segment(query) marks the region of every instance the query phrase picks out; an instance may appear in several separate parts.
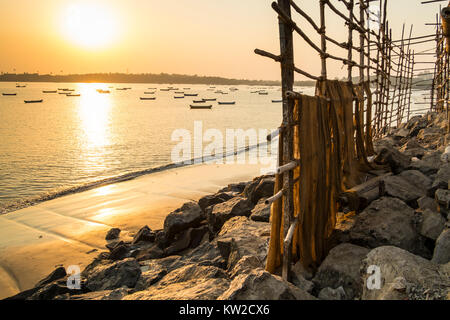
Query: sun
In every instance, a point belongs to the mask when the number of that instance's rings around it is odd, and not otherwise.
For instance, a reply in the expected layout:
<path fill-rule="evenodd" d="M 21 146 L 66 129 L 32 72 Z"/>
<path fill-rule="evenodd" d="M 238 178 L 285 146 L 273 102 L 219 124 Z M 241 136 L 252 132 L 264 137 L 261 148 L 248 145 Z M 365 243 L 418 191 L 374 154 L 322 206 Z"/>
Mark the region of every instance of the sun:
<path fill-rule="evenodd" d="M 92 3 L 82 2 L 80 3 L 73 4 L 67 8 L 62 20 L 63 28 L 62 28 L 64 37 L 71 42 L 79 46 L 90 49 L 104 48 L 112 44 L 117 39 L 118 23 L 116 16 L 110 8 Z"/>

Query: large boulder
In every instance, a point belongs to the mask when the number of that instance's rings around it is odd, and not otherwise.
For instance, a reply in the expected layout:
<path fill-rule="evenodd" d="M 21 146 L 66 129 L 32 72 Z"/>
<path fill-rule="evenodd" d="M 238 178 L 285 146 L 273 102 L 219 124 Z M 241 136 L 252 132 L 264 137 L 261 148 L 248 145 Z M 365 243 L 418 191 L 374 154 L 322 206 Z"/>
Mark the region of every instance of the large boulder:
<path fill-rule="evenodd" d="M 362 261 L 370 251 L 369 249 L 351 244 L 347 243 L 346 244 L 342 244 L 332 249 L 319 268 L 313 280 L 313 281 L 319 289 L 329 288 L 336 289 L 341 286 L 344 288 L 347 299 L 351 299 L 358 297 L 362 294 L 362 288 L 363 284 L 360 275 L 360 267 Z"/>
<path fill-rule="evenodd" d="M 164 225 L 164 229 L 165 237 L 169 240 L 173 239 L 176 234 L 180 232 L 190 228 L 194 228 L 199 226 L 201 221 L 205 219 L 204 213 L 203 212 L 198 204 L 193 202 L 186 203 L 180 208 L 172 212 L 165 218 Z"/>
<path fill-rule="evenodd" d="M 230 219 L 237 216 L 243 216 L 247 217 L 251 214 L 252 206 L 251 202 L 247 199 L 242 197 L 235 197 L 225 202 L 218 204 L 214 205 L 207 213 L 207 219 L 210 226 L 211 231 L 215 233 L 219 231 L 222 227 L 225 222 Z"/>
<path fill-rule="evenodd" d="M 121 230 L 118 228 L 113 228 L 109 230 L 105 237 L 106 240 L 113 240 L 118 238 L 120 234 Z"/>
<path fill-rule="evenodd" d="M 448 190 L 438 189 L 435 193 L 435 198 L 437 203 L 442 210 L 448 211 L 450 208 L 450 190 Z"/>
<path fill-rule="evenodd" d="M 435 196 L 435 192 L 439 189 L 444 189 L 444 190 L 448 189 L 449 185 L 450 175 L 450 163 L 446 163 L 441 166 L 433 183 L 432 186 L 429 190 L 429 196 L 433 197 Z"/>
<path fill-rule="evenodd" d="M 93 291 L 110 290 L 119 288 L 125 286 L 132 289 L 136 284 L 141 274 L 140 264 L 133 258 L 127 259 L 115 262 L 103 264 L 98 264 L 84 272 L 83 273 L 86 279 L 86 286 L 89 290 Z"/>
<path fill-rule="evenodd" d="M 432 262 L 439 264 L 446 264 L 450 262 L 450 229 L 446 229 L 441 233 L 436 242 L 436 243 L 432 260 Z"/>
<path fill-rule="evenodd" d="M 267 177 L 263 176 L 264 177 L 259 177 L 254 179 L 244 190 L 244 194 L 253 204 L 257 204 L 260 199 L 269 197 L 273 196 L 274 192 L 275 178 L 271 177 Z"/>
<path fill-rule="evenodd" d="M 265 204 L 265 198 L 261 198 L 251 212 L 250 219 L 254 221 L 263 222 L 269 222 L 270 218 L 271 210 L 271 205 L 269 204 Z"/>
<path fill-rule="evenodd" d="M 427 209 L 431 210 L 432 211 L 436 211 L 438 210 L 438 206 L 435 200 L 427 196 L 423 196 L 417 200 L 418 206 L 420 210 L 424 211 Z"/>
<path fill-rule="evenodd" d="M 441 163 L 441 157 L 442 153 L 438 152 L 435 152 L 424 156 L 421 160 L 411 162 L 410 168 L 414 170 L 418 170 L 424 174 L 429 176 L 429 175 L 437 173 L 440 167 Z"/>
<path fill-rule="evenodd" d="M 440 213 L 431 211 L 432 210 L 426 209 L 422 214 L 421 220 L 419 226 L 420 234 L 432 240 L 436 240 L 444 229 L 445 227 L 446 220 Z"/>
<path fill-rule="evenodd" d="M 417 208 L 417 200 L 426 194 L 427 190 L 423 186 L 412 184 L 404 178 L 400 176 L 389 176 L 384 179 L 385 195 L 390 197 L 397 198 L 405 202 L 412 207 Z M 412 179 L 417 175 L 408 175 L 408 179 Z M 404 171 L 409 173 L 414 172 L 418 172 L 416 171 Z"/>
<path fill-rule="evenodd" d="M 450 283 L 450 265 L 439 265 L 435 264 L 430 261 L 399 248 L 391 246 L 384 246 L 372 250 L 363 261 L 361 271 L 364 283 L 362 300 L 407 300 L 445 299 L 449 293 Z M 368 271 L 372 265 L 378 268 L 379 273 L 369 274 Z M 379 289 L 375 286 L 369 286 L 368 283 L 377 284 L 372 281 L 379 275 Z"/>
<path fill-rule="evenodd" d="M 169 247 L 165 249 L 165 255 L 172 255 L 179 252 L 189 248 L 194 248 L 198 246 L 206 234 L 208 234 L 209 230 L 208 226 L 205 225 L 198 228 L 190 228 L 176 235 L 175 239 Z"/>
<path fill-rule="evenodd" d="M 417 170 L 406 170 L 399 174 L 399 176 L 405 180 L 410 184 L 419 190 L 420 190 L 421 193 L 426 194 L 427 191 L 431 186 L 433 182 L 432 180 L 421 172 Z"/>
<path fill-rule="evenodd" d="M 351 243 L 373 248 L 380 246 L 393 245 L 418 254 L 426 256 L 430 256 L 431 254 L 424 245 L 424 239 L 415 231 L 415 219 L 414 210 L 402 201 L 395 198 L 384 197 L 375 201 L 360 214 L 357 217 L 354 225 L 351 229 L 349 234 Z"/>
<path fill-rule="evenodd" d="M 229 282 L 227 274 L 220 269 L 210 266 L 187 265 L 169 273 L 165 276 L 155 285 L 148 288 L 144 291 L 141 291 L 125 297 L 124 300 L 215 300 L 228 288 Z"/>
<path fill-rule="evenodd" d="M 277 276 L 273 275 L 262 269 L 257 269 L 248 274 L 238 275 L 231 283 L 229 287 L 217 300 L 316 300 L 313 296 L 290 283 Z"/>
<path fill-rule="evenodd" d="M 219 192 L 219 193 L 202 197 L 198 202 L 198 204 L 202 210 L 203 211 L 205 212 L 206 208 L 210 207 L 210 206 L 224 202 L 229 200 L 234 197 L 229 193 L 225 192 Z"/>
<path fill-rule="evenodd" d="M 259 261 L 265 261 L 268 250 L 268 244 L 270 236 L 270 225 L 267 223 L 252 221 L 245 217 L 236 217 L 227 221 L 223 226 L 217 238 L 217 244 L 222 255 L 227 262 L 228 268 L 232 268 L 243 256 L 253 256 L 257 257 Z"/>
<path fill-rule="evenodd" d="M 136 244 L 140 242 L 154 242 L 156 237 L 154 232 L 147 226 L 143 226 L 134 237 L 132 243 L 132 244 Z"/>
<path fill-rule="evenodd" d="M 375 163 L 381 165 L 388 165 L 395 174 L 397 174 L 405 170 L 409 167 L 411 161 L 409 157 L 403 154 L 394 148 L 392 147 L 384 147 L 380 149 L 377 156 L 374 160 Z"/>

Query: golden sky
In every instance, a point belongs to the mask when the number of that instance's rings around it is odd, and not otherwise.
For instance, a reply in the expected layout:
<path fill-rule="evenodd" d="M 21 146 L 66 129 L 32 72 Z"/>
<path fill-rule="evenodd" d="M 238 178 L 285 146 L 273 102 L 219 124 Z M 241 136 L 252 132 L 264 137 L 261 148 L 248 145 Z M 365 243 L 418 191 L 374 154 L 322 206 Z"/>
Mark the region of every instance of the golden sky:
<path fill-rule="evenodd" d="M 160 72 L 205 75 L 252 79 L 279 79 L 279 65 L 269 60 L 255 55 L 252 50 L 259 48 L 275 53 L 279 53 L 277 18 L 270 6 L 271 0 L 183 0 L 171 1 L 137 0 L 0 0 L 0 72 L 34 72 L 59 74 L 105 72 L 156 73 Z M 432 34 L 432 27 L 424 26 L 424 22 L 434 22 L 436 14 L 439 10 L 439 4 L 420 5 L 421 0 L 390 0 L 389 15 L 395 38 L 399 38 L 402 25 L 406 21 L 408 33 L 410 24 L 414 24 L 414 36 Z M 297 35 L 295 64 L 314 74 L 321 73 L 317 55 Z M 348 39 L 343 21 L 328 13 L 328 32 L 343 42 Z M 318 21 L 318 0 L 297 0 L 298 4 Z M 329 63 L 330 76 L 346 76 L 345 72 L 338 63 Z M 312 34 L 308 25 L 296 14 L 297 24 Z M 428 44 L 417 49 L 427 49 L 432 45 Z M 336 0 L 332 0 L 339 7 L 343 6 Z M 319 37 L 313 36 L 317 44 Z M 331 43 L 328 49 L 333 50 Z"/>

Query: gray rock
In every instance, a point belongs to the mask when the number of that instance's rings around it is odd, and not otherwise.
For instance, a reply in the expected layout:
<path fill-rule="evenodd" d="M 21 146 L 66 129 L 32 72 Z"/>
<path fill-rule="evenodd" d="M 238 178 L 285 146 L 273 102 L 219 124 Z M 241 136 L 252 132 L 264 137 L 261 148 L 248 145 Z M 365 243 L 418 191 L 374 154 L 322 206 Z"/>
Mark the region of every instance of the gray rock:
<path fill-rule="evenodd" d="M 425 155 L 426 151 L 426 149 L 421 146 L 417 141 L 415 138 L 413 138 L 409 140 L 400 148 L 400 151 L 409 157 L 416 157 L 420 159 L 421 158 Z"/>
<path fill-rule="evenodd" d="M 438 152 L 435 152 L 429 155 L 425 155 L 421 160 L 417 161 L 411 163 L 410 168 L 414 170 L 417 170 L 428 176 L 437 173 L 439 169 L 441 164 L 441 160 L 440 160 L 442 153 Z"/>
<path fill-rule="evenodd" d="M 427 189 L 429 189 L 432 185 L 433 181 L 428 177 L 421 172 L 417 170 L 407 170 L 399 174 L 400 177 L 404 179 L 421 192 L 425 194 L 426 194 Z"/>
<path fill-rule="evenodd" d="M 238 275 L 231 283 L 229 287 L 217 300 L 316 300 L 313 296 L 290 283 L 277 276 L 273 275 L 262 269 L 257 269 L 248 274 Z"/>
<path fill-rule="evenodd" d="M 446 210 L 449 210 L 450 208 L 450 190 L 448 190 L 438 189 L 435 194 L 435 198 L 439 206 Z"/>
<path fill-rule="evenodd" d="M 126 286 L 132 289 L 136 284 L 141 274 L 141 270 L 137 261 L 132 258 L 123 260 L 106 264 L 99 264 L 92 268 L 92 269 L 85 273 L 86 281 L 86 286 L 90 291 L 111 290 Z"/>
<path fill-rule="evenodd" d="M 237 216 L 249 216 L 251 212 L 252 208 L 252 204 L 249 200 L 242 197 L 236 197 L 223 203 L 218 204 L 214 205 L 212 209 L 207 212 L 207 219 L 210 226 L 212 232 L 218 232 L 222 227 L 225 222 L 230 219 Z"/>
<path fill-rule="evenodd" d="M 126 300 L 214 300 L 225 291 L 229 284 L 228 276 L 223 270 L 210 266 L 186 265 L 167 274 L 154 286 L 150 286 L 144 291 L 138 292 L 124 298 Z"/>
<path fill-rule="evenodd" d="M 175 283 L 165 286 L 158 286 L 160 285 L 152 286 L 144 291 L 140 291 L 124 297 L 122 300 L 216 300 L 228 287 L 230 282 L 227 280 L 222 278 L 214 279 L 209 278 L 207 279 L 195 279 L 185 282 Z"/>
<path fill-rule="evenodd" d="M 394 148 L 390 147 L 382 147 L 374 161 L 376 163 L 380 165 L 389 165 L 392 171 L 396 174 L 400 173 L 408 168 L 411 162 L 409 157 L 401 153 Z"/>
<path fill-rule="evenodd" d="M 126 259 L 124 258 L 129 257 L 129 248 L 127 245 L 123 244 L 115 247 L 111 252 L 109 256 L 109 259 L 114 261 L 119 260 Z"/>
<path fill-rule="evenodd" d="M 167 286 L 171 284 L 177 283 L 184 282 L 197 279 L 218 279 L 216 278 L 228 279 L 228 276 L 225 271 L 219 268 L 212 266 L 202 266 L 191 264 L 192 265 L 187 265 L 172 271 L 165 276 L 159 281 L 158 285 L 163 286 Z"/>
<path fill-rule="evenodd" d="M 145 290 L 149 287 L 153 285 L 163 278 L 169 271 L 161 264 L 157 262 L 149 261 L 148 263 L 141 267 L 141 275 L 135 287 L 136 290 L 139 291 Z"/>
<path fill-rule="evenodd" d="M 231 280 L 238 276 L 243 274 L 247 274 L 258 268 L 264 268 L 264 261 L 260 261 L 256 256 L 246 255 L 248 256 L 243 256 L 234 266 L 228 273 Z"/>
<path fill-rule="evenodd" d="M 155 233 L 147 226 L 145 226 L 141 228 L 135 236 L 132 242 L 132 244 L 136 244 L 140 242 L 154 242 L 155 240 Z"/>
<path fill-rule="evenodd" d="M 441 233 L 436 242 L 436 243 L 432 260 L 432 262 L 439 264 L 446 264 L 450 262 L 450 229 L 446 229 Z"/>
<path fill-rule="evenodd" d="M 441 213 L 434 212 L 428 209 L 422 213 L 421 221 L 419 226 L 420 234 L 430 239 L 435 240 L 437 239 L 445 227 L 446 219 L 442 217 Z"/>
<path fill-rule="evenodd" d="M 362 293 L 362 288 L 363 284 L 360 275 L 360 266 L 362 261 L 370 251 L 369 249 L 350 244 L 342 244 L 332 249 L 319 268 L 313 280 L 314 284 L 320 289 L 329 287 L 334 289 L 342 286 L 345 290 L 349 299 L 353 299 L 355 297 L 359 297 Z"/>
<path fill-rule="evenodd" d="M 198 246 L 204 235 L 209 232 L 208 226 L 203 226 L 198 228 L 191 228 L 183 232 L 178 234 L 176 239 L 174 241 L 165 251 L 165 255 L 172 255 L 188 248 L 193 248 Z"/>
<path fill-rule="evenodd" d="M 165 237 L 169 240 L 173 239 L 176 234 L 180 232 L 190 228 L 194 228 L 199 226 L 201 221 L 205 219 L 204 213 L 203 212 L 198 204 L 193 202 L 186 203 L 180 208 L 171 213 L 165 218 L 164 225 Z"/>
<path fill-rule="evenodd" d="M 365 285 L 372 280 L 374 275 L 368 273 L 369 267 L 374 266 L 378 267 L 380 272 L 380 289 L 364 285 L 362 300 L 402 300 L 445 299 L 449 293 L 450 283 L 450 266 L 444 265 L 440 266 L 430 261 L 399 248 L 390 246 L 386 246 L 377 248 L 371 251 L 363 261 L 361 271 Z"/>
<path fill-rule="evenodd" d="M 152 245 L 152 246 L 144 248 L 139 249 L 134 252 L 133 252 L 132 256 L 136 258 L 137 261 L 144 261 L 154 259 L 159 259 L 165 256 L 165 252 L 156 245 Z"/>
<path fill-rule="evenodd" d="M 399 176 L 389 176 L 384 179 L 385 189 L 385 195 L 390 197 L 397 198 L 405 202 L 412 207 L 417 208 L 417 200 L 426 194 L 426 190 L 422 185 L 422 187 L 411 184 L 408 180 Z"/>
<path fill-rule="evenodd" d="M 181 257 L 173 262 L 171 266 L 173 268 L 178 268 L 182 266 L 192 264 L 196 264 L 204 266 L 213 266 L 224 269 L 228 268 L 226 260 L 222 257 L 216 240 L 210 242 L 206 241 L 202 243 L 196 248 L 191 250 L 186 253 Z"/>
<path fill-rule="evenodd" d="M 428 123 L 426 119 L 420 116 L 418 116 L 411 118 L 408 122 L 406 128 L 411 131 L 410 132 L 409 135 L 410 137 L 414 137 L 418 135 L 420 131 L 428 125 Z"/>
<path fill-rule="evenodd" d="M 342 300 L 346 299 L 346 294 L 342 286 L 335 289 L 334 289 L 327 287 L 322 289 L 319 293 L 318 298 L 322 300 Z"/>
<path fill-rule="evenodd" d="M 111 251 L 112 251 L 118 246 L 126 244 L 123 242 L 125 241 L 119 240 L 114 240 L 110 241 L 104 246 Z"/>
<path fill-rule="evenodd" d="M 252 221 L 245 217 L 234 217 L 225 223 L 217 237 L 217 243 L 222 256 L 227 262 L 228 267 L 231 267 L 243 257 L 248 255 L 257 257 L 261 261 L 265 261 L 267 255 L 269 238 L 270 238 L 270 225 L 267 223 Z M 229 258 L 232 254 L 232 259 Z"/>
<path fill-rule="evenodd" d="M 106 235 L 105 239 L 108 240 L 113 240 L 118 238 L 120 234 L 121 230 L 118 228 L 111 228 Z"/>
<path fill-rule="evenodd" d="M 40 287 L 55 281 L 65 277 L 67 275 L 66 271 L 64 267 L 58 267 L 46 277 L 40 281 L 34 286 L 36 287 Z"/>
<path fill-rule="evenodd" d="M 436 201 L 429 197 L 426 196 L 419 198 L 417 201 L 419 208 L 423 211 L 427 209 L 431 210 L 432 211 L 437 211 L 438 209 L 438 207 Z"/>
<path fill-rule="evenodd" d="M 244 189 L 244 194 L 253 204 L 257 204 L 260 199 L 269 197 L 273 196 L 274 192 L 275 178 L 271 177 L 263 177 L 265 176 L 257 178 Z"/>
<path fill-rule="evenodd" d="M 429 190 L 429 194 L 427 194 L 431 197 L 435 197 L 435 192 L 439 189 L 444 189 L 444 190 L 448 189 L 448 183 L 450 179 L 450 163 L 445 163 L 447 164 L 442 165 L 437 173 L 437 175 L 433 183 L 431 188 Z"/>
<path fill-rule="evenodd" d="M 198 204 L 202 210 L 203 211 L 205 212 L 205 209 L 210 206 L 224 202 L 229 200 L 234 197 L 228 193 L 224 192 L 219 192 L 219 193 L 212 195 L 208 195 L 201 198 L 198 202 Z"/>
<path fill-rule="evenodd" d="M 372 248 L 380 246 L 393 245 L 424 256 L 430 257 L 431 253 L 424 247 L 424 240 L 416 231 L 414 226 L 415 222 L 414 210 L 399 199 L 384 197 L 375 201 L 359 215 L 357 217 L 354 225 L 349 232 L 351 242 L 360 245 Z"/>
<path fill-rule="evenodd" d="M 269 222 L 270 218 L 271 210 L 271 204 L 267 205 L 263 202 L 265 202 L 265 198 L 259 200 L 257 204 L 253 209 L 251 212 L 250 219 L 254 221 L 265 222 Z"/>

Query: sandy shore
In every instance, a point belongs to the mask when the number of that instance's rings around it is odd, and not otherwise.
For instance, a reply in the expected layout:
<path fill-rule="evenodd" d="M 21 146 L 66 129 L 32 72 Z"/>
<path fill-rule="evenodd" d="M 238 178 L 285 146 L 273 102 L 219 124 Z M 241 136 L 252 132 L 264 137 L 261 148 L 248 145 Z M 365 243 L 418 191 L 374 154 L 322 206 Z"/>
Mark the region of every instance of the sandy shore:
<path fill-rule="evenodd" d="M 213 193 L 230 183 L 250 180 L 261 173 L 262 165 L 197 165 L 173 169 L 140 177 L 130 181 L 118 183 L 44 202 L 37 205 L 0 216 L 0 299 L 7 297 L 32 287 L 56 266 L 79 265 L 81 269 L 94 258 L 100 250 L 105 250 L 105 234 L 111 227 L 120 227 L 123 231 L 122 236 L 130 236 L 142 226 L 147 225 L 154 230 L 162 228 L 165 216 L 189 200 L 197 200 L 204 195 Z"/>

